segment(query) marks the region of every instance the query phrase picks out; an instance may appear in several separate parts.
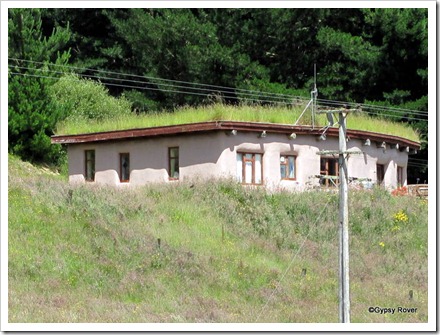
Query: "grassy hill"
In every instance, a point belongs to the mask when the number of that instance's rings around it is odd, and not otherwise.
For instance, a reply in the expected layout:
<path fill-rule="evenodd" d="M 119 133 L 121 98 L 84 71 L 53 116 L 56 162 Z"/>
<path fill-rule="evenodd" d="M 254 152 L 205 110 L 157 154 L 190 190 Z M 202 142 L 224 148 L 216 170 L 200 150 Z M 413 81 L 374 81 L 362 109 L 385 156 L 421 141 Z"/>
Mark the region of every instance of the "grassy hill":
<path fill-rule="evenodd" d="M 9 261 L 9 322 L 338 322 L 338 274 L 337 193 L 319 192 L 267 194 L 261 189 L 247 189 L 231 181 L 199 184 L 156 185 L 131 189 L 118 189 L 92 185 L 70 186 L 64 177 L 9 156 Z M 351 322 L 427 322 L 427 223 L 427 202 L 411 197 L 395 197 L 380 189 L 372 191 L 351 191 L 350 197 Z M 369 306 L 418 308 L 416 313 L 387 315 L 368 313 Z M 408 298 L 412 289 L 413 299 Z"/>
<path fill-rule="evenodd" d="M 177 108 L 174 112 L 138 115 L 133 113 L 123 115 L 118 118 L 112 117 L 107 120 L 76 119 L 72 120 L 68 119 L 58 124 L 56 132 L 58 135 L 86 133 L 151 127 L 221 120 L 234 121 L 265 122 L 269 123 L 292 124 L 296 122 L 304 109 L 304 105 L 289 107 L 250 106 L 246 105 L 236 106 L 231 106 L 220 104 L 214 104 L 206 106 Z M 419 134 L 407 124 L 394 122 L 389 120 L 374 118 L 364 113 L 351 113 L 347 120 L 347 129 L 361 130 L 385 133 L 402 137 L 416 141 L 420 141 Z M 312 125 L 311 115 L 310 111 L 303 115 L 299 121 L 298 125 Z M 317 114 L 315 122 L 318 128 L 328 124 L 325 114 Z"/>

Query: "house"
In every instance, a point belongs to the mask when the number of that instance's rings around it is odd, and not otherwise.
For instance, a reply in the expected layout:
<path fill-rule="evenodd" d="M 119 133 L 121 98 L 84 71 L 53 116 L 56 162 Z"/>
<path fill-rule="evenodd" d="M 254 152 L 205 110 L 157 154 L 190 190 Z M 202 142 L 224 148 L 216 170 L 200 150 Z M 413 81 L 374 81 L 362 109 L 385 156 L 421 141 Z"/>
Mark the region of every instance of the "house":
<path fill-rule="evenodd" d="M 310 188 L 324 186 L 328 187 L 335 186 L 338 181 L 338 155 L 325 152 L 338 150 L 338 128 L 329 128 L 324 136 L 321 129 L 304 126 L 255 122 L 229 121 L 209 121 L 196 123 L 74 135 L 58 135 L 52 137 L 52 143 L 65 144 L 68 149 L 69 181 L 73 183 L 93 183 L 119 186 L 140 185 L 151 183 L 171 183 L 204 179 L 233 178 L 245 185 L 260 185 L 272 190 L 286 189 L 299 191 Z M 349 155 L 347 163 L 349 180 L 353 182 L 377 183 L 389 188 L 406 185 L 407 173 L 408 155 L 419 149 L 419 143 L 405 138 L 380 133 L 356 130 L 347 130 L 347 150 L 354 153 Z"/>

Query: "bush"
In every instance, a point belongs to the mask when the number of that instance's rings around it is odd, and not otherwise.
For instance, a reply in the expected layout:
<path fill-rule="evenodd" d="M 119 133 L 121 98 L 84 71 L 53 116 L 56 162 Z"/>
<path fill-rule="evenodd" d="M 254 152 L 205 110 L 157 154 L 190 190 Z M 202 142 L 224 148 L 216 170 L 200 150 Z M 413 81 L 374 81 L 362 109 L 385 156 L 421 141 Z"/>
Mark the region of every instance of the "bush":
<path fill-rule="evenodd" d="M 110 96 L 107 88 L 99 82 L 94 81 L 90 79 L 81 78 L 75 74 L 69 74 L 62 77 L 49 89 L 50 97 L 55 105 L 64 111 L 64 119 L 76 120 L 87 119 L 98 121 L 126 115 L 131 113 L 131 104 L 124 96 L 117 98 Z"/>

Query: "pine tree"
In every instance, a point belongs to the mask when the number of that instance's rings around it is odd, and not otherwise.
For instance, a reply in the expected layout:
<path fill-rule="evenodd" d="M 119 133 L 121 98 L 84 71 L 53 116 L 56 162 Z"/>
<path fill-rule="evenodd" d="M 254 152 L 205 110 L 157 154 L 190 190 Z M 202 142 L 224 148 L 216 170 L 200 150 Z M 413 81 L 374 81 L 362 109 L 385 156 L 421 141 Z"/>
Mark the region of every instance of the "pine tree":
<path fill-rule="evenodd" d="M 43 36 L 42 29 L 42 9 L 19 9 L 9 9 L 8 29 L 9 63 L 8 86 L 8 128 L 9 132 L 8 147 L 9 152 L 16 154 L 26 160 L 37 161 L 56 164 L 63 154 L 60 148 L 50 144 L 50 139 L 57 121 L 64 117 L 63 112 L 52 103 L 48 94 L 48 88 L 56 82 L 58 76 L 56 72 L 61 70 L 52 64 L 62 65 L 67 63 L 70 55 L 69 51 L 60 52 L 69 40 L 70 36 L 69 28 L 55 27 L 49 37 Z"/>

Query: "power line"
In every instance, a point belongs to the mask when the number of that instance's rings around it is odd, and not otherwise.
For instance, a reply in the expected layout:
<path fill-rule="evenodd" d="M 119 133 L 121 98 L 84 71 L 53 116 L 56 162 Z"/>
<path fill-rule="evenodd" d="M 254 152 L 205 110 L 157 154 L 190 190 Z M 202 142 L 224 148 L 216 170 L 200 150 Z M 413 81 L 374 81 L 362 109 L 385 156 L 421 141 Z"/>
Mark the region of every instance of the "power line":
<path fill-rule="evenodd" d="M 168 90 L 159 88 L 147 87 L 128 85 L 117 84 L 106 82 L 101 82 L 108 86 L 127 88 L 151 91 L 158 91 L 172 93 L 185 94 L 208 97 L 212 94 L 209 93 L 201 93 L 184 91 L 176 90 Z M 266 100 L 251 98 L 239 97 L 227 95 L 223 95 L 222 97 L 225 98 L 242 101 L 249 101 L 253 102 L 266 103 L 286 105 L 297 105 L 297 102 L 287 102 L 271 100 Z M 59 77 L 38 75 L 34 75 L 26 73 L 13 72 L 9 72 L 9 74 L 30 77 L 53 79 L 59 80 Z M 379 116 L 386 116 L 401 119 L 402 117 L 398 115 L 388 114 L 376 112 L 370 112 L 374 115 Z M 411 120 L 422 121 L 426 121 L 426 119 L 412 117 Z M 148 82 L 144 84 L 149 84 Z"/>
<path fill-rule="evenodd" d="M 407 118 L 409 122 L 410 121 L 427 121 L 427 119 L 420 118 L 411 116 L 405 116 L 392 114 L 388 114 L 379 112 L 365 111 L 365 113 L 368 113 L 372 115 L 379 116 L 384 116 L 392 118 L 399 118 L 397 119 Z"/>
<path fill-rule="evenodd" d="M 209 87 L 225 89 L 229 89 L 241 92 L 266 93 L 276 96 L 286 97 L 290 99 L 294 98 L 298 99 L 307 100 L 307 98 L 285 94 L 265 92 L 259 92 L 259 91 L 243 89 L 230 87 L 207 84 L 200 83 L 160 78 L 148 76 L 144 76 L 132 74 L 128 74 L 119 72 L 108 71 L 89 68 L 83 68 L 74 66 L 49 63 L 40 62 L 21 59 L 15 58 L 7 58 L 10 60 L 20 61 L 30 63 L 44 65 L 48 65 L 68 68 L 75 69 L 83 71 L 89 71 L 105 73 L 110 74 L 114 74 L 139 78 L 171 82 L 188 84 L 206 87 Z"/>
<path fill-rule="evenodd" d="M 369 111 L 363 110 L 362 113 L 368 113 L 372 115 L 379 116 L 384 116 L 392 118 L 399 118 L 397 119 L 407 118 L 409 122 L 410 121 L 414 120 L 415 121 L 427 121 L 427 119 L 420 118 L 414 117 L 407 117 L 403 115 L 390 114 L 382 113 L 378 111 Z M 322 104 L 317 106 L 321 106 L 322 108 Z"/>
<path fill-rule="evenodd" d="M 428 159 L 424 159 L 414 158 L 410 158 L 410 160 L 413 160 L 423 162 L 428 162 Z"/>
<path fill-rule="evenodd" d="M 408 166 L 417 167 L 425 167 L 428 165 L 426 164 L 418 163 L 414 163 L 408 162 L 407 166 L 408 164 Z"/>
<path fill-rule="evenodd" d="M 207 91 L 213 93 L 225 93 L 230 94 L 235 92 L 219 90 L 214 90 L 206 88 L 191 87 L 171 84 L 158 83 L 154 82 L 147 82 L 138 80 L 120 79 L 122 78 L 105 77 L 93 75 L 85 75 L 81 74 L 80 76 L 99 79 L 100 80 L 111 80 L 124 82 L 145 84 L 146 85 L 153 85 L 169 87 L 174 88 L 180 88 L 192 90 Z M 69 72 L 58 71 L 45 69 L 38 69 L 18 66 L 14 66 L 14 68 L 22 69 L 27 70 L 39 70 L 45 72 L 49 72 L 59 74 L 69 74 Z M 263 94 L 266 92 L 261 92 L 259 93 L 238 93 L 240 94 L 252 96 L 265 97 L 279 99 L 287 99 L 282 97 L 276 97 L 269 95 Z"/>
<path fill-rule="evenodd" d="M 214 85 L 183 81 L 159 78 L 155 77 L 135 75 L 136 74 L 129 74 L 118 72 L 108 71 L 89 68 L 78 67 L 69 65 L 64 65 L 27 60 L 15 58 L 7 58 L 10 60 L 20 61 L 29 63 L 54 66 L 75 69 L 83 71 L 89 71 L 120 75 L 162 81 L 179 83 L 183 83 L 193 85 L 208 87 L 219 88 L 233 90 L 241 92 L 262 93 L 268 94 L 279 97 L 283 97 L 291 99 L 293 98 L 303 100 L 308 100 L 307 98 L 285 94 L 266 92 L 262 92 L 254 90 L 249 90 L 230 87 Z M 422 111 L 406 109 L 397 107 L 387 106 L 383 106 L 367 104 L 361 104 L 363 108 L 378 109 L 383 110 L 383 109 L 396 111 L 401 112 L 412 112 L 418 114 L 427 114 L 427 111 Z M 356 106 L 360 103 L 323 99 L 316 99 L 323 104 L 334 105 L 339 105 L 337 106 L 345 105 Z"/>
<path fill-rule="evenodd" d="M 151 83 L 119 78 L 94 76 L 96 75 L 80 74 L 83 76 L 94 78 L 125 82 L 142 83 L 149 85 L 167 86 L 173 88 L 182 88 L 188 90 L 200 90 L 209 91 L 211 89 L 160 83 L 160 81 L 172 83 L 179 83 L 219 89 L 227 89 L 239 94 L 263 97 L 274 99 L 295 99 L 301 101 L 308 101 L 309 99 L 302 97 L 284 94 L 242 89 L 230 87 L 175 80 L 147 76 L 143 76 L 118 72 L 100 70 L 89 68 L 85 68 L 67 65 L 40 62 L 16 58 L 7 58 L 10 60 L 19 61 L 28 63 L 59 67 L 84 71 L 88 71 L 126 76 L 152 80 L 157 82 Z M 345 105 L 352 106 L 360 106 L 364 109 L 370 109 L 367 113 L 383 116 L 403 118 L 399 115 L 379 113 L 379 111 L 386 111 L 399 114 L 405 114 L 405 117 L 410 118 L 409 120 L 420 121 L 427 121 L 423 116 L 427 116 L 428 111 L 420 111 L 401 108 L 388 106 L 382 106 L 324 99 L 317 99 L 321 106 L 341 106 Z M 223 96 L 227 98 L 239 100 L 250 100 L 258 102 L 279 103 L 277 100 L 266 100 L 246 98 L 237 98 L 233 96 Z M 150 90 L 160 91 L 184 94 L 189 94 L 203 96 L 209 95 L 192 92 L 167 90 L 150 88 Z M 56 71 L 47 69 L 43 69 L 14 66 L 17 68 L 32 70 L 38 70 L 64 74 L 69 72 Z M 106 82 L 104 84 L 112 86 L 132 88 L 145 90 L 146 88 L 141 87 L 117 84 L 113 84 Z M 233 92 L 227 91 L 221 91 L 217 90 L 214 94 L 220 92 L 230 94 Z M 420 116 L 423 118 L 417 118 L 413 116 L 407 116 L 408 113 Z M 294 103 L 283 103 L 288 105 Z M 14 72 L 12 74 L 20 74 Z"/>
<path fill-rule="evenodd" d="M 127 85 L 116 84 L 104 82 L 102 83 L 106 85 L 111 86 L 129 88 L 144 90 L 149 90 L 166 92 L 175 93 L 187 94 L 201 96 L 208 97 L 212 94 L 206 93 L 202 93 L 182 91 L 172 90 L 168 90 L 157 88 L 146 87 Z M 295 102 L 289 102 L 291 103 L 286 102 L 269 100 L 253 99 L 247 98 L 243 98 L 231 96 L 224 96 L 222 97 L 238 100 L 244 100 L 256 102 L 263 102 L 279 104 L 290 105 L 295 105 Z M 14 72 L 9 72 L 9 74 L 17 75 L 21 76 L 41 78 L 51 79 L 55 79 L 59 80 L 59 77 L 47 76 L 27 74 Z"/>
<path fill-rule="evenodd" d="M 400 118 L 398 119 L 407 118 L 409 122 L 413 120 L 418 121 L 427 121 L 427 119 L 425 118 L 416 117 L 412 116 L 408 116 L 406 112 L 389 111 L 385 108 L 381 108 L 381 110 L 385 110 L 386 111 L 396 113 L 394 114 L 389 114 L 378 111 L 372 110 L 371 111 L 363 109 L 357 112 L 360 113 L 368 113 L 372 115 L 381 116 L 385 116 L 393 118 Z M 317 105 L 320 106 L 325 112 L 325 107 L 329 107 L 325 105 L 321 103 L 321 104 Z M 356 104 L 352 106 L 360 107 L 364 107 L 360 104 Z M 337 105 L 332 103 L 331 107 L 335 107 Z M 400 114 L 402 115 L 397 115 Z"/>
<path fill-rule="evenodd" d="M 363 103 L 361 104 L 353 102 L 338 101 L 334 100 L 322 99 L 316 99 L 320 102 L 335 105 L 341 106 L 346 105 L 354 107 L 358 105 L 362 105 L 361 106 L 366 108 L 381 109 L 385 108 L 391 110 L 401 111 L 408 112 L 414 112 L 420 114 L 428 114 L 428 112 L 427 111 L 423 111 L 407 109 L 398 107 L 387 106 L 383 106 Z"/>
<path fill-rule="evenodd" d="M 388 114 L 381 112 L 378 110 L 366 110 L 363 106 L 362 104 L 353 104 L 353 107 L 361 107 L 362 109 L 359 113 L 368 113 L 374 115 L 385 116 L 399 118 L 407 118 L 411 120 L 426 121 L 428 120 L 425 118 L 420 118 L 412 116 L 408 116 L 408 112 L 399 111 L 389 110 L 385 107 L 379 109 L 390 112 L 395 114 Z M 321 103 L 317 106 L 321 106 L 324 110 L 324 108 L 329 106 L 334 107 L 338 106 L 338 104 L 325 104 Z M 418 113 L 414 113 L 414 115 L 419 115 Z M 420 114 L 421 117 L 425 114 Z M 397 115 L 400 114 L 402 115 Z"/>
<path fill-rule="evenodd" d="M 159 88 L 136 86 L 130 85 L 116 84 L 108 82 L 101 82 L 108 86 L 127 88 L 134 89 L 168 92 L 169 93 L 187 94 L 207 97 L 212 94 L 206 93 L 202 93 L 192 92 L 177 90 L 168 90 Z M 231 96 L 232 95 L 223 95 L 222 97 L 235 100 L 241 100 L 257 102 L 264 103 L 269 103 L 289 105 L 296 105 L 298 102 L 286 102 L 274 100 L 266 100 L 251 98 Z M 59 77 L 38 75 L 34 75 L 26 73 L 13 72 L 9 72 L 10 74 L 31 77 L 51 79 L 55 79 L 59 80 Z M 401 116 L 392 114 L 388 114 L 371 111 L 370 113 L 377 116 L 385 116 L 395 118 L 402 118 Z M 138 82 L 143 83 L 147 85 L 154 85 L 154 83 L 149 83 L 137 81 L 134 81 L 116 78 L 107 78 L 113 80 L 119 80 L 131 82 Z M 426 119 L 411 117 L 410 120 L 421 121 L 426 121 Z M 59 74 L 69 74 L 68 72 L 64 72 L 47 70 L 49 72 L 53 72 Z M 87 75 L 87 76 L 96 78 L 107 79 L 106 77 L 100 77 L 91 75 Z M 182 87 L 180 86 L 167 85 L 165 86 L 178 87 Z M 189 88 L 192 89 L 198 89 L 196 88 Z M 211 93 L 217 93 L 216 91 Z"/>

